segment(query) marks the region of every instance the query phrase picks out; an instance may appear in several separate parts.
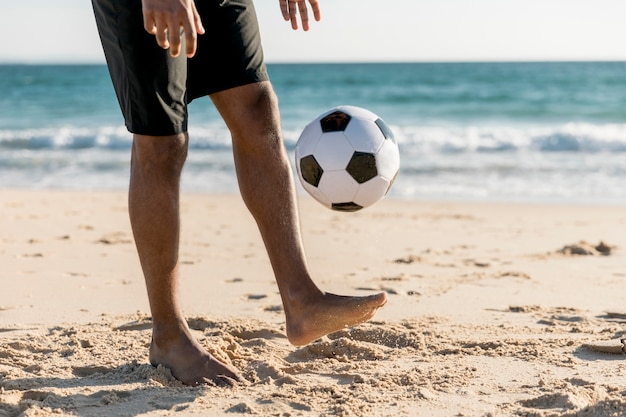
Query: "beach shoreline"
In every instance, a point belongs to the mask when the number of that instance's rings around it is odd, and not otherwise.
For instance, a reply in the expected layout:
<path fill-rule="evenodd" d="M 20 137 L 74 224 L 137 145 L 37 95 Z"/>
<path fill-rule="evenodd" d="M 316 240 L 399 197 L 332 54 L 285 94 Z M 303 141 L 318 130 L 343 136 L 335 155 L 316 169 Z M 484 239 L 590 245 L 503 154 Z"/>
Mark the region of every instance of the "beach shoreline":
<path fill-rule="evenodd" d="M 3 290 L 0 294 L 0 416 L 76 415 L 89 416 L 230 415 L 234 414 L 286 415 L 491 416 L 521 413 L 544 417 L 562 415 L 612 416 L 626 413 L 623 379 L 626 374 L 626 356 L 601 351 L 620 347 L 616 340 L 625 335 L 626 211 L 620 206 L 384 200 L 363 211 L 351 214 L 332 212 L 306 196 L 300 196 L 302 226 L 309 265 L 317 283 L 326 291 L 360 295 L 387 290 L 389 302 L 370 323 L 319 340 L 306 347 L 296 348 L 286 342 L 280 299 L 258 231 L 239 196 L 182 193 L 181 292 L 183 309 L 203 345 L 240 370 L 250 385 L 233 389 L 181 387 L 166 370 L 147 365 L 150 319 L 145 290 L 128 220 L 125 192 L 102 192 L 0 189 L 0 257 Z"/>

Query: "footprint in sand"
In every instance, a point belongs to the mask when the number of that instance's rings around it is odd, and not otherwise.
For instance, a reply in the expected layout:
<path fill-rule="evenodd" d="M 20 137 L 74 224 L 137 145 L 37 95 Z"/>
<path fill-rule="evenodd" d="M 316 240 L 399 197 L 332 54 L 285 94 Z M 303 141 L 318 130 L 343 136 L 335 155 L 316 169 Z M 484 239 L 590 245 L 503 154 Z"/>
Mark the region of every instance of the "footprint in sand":
<path fill-rule="evenodd" d="M 37 252 L 38 253 L 27 253 L 20 255 L 20 258 L 43 258 L 45 254 L 41 253 Z"/>
<path fill-rule="evenodd" d="M 342 338 L 347 338 L 354 341 L 365 342 L 374 344 L 394 349 L 401 349 L 410 348 L 419 349 L 424 347 L 424 341 L 423 336 L 409 325 L 384 323 L 378 324 L 367 323 L 360 326 L 339 331 L 326 337 L 331 339 Z"/>
<path fill-rule="evenodd" d="M 248 294 L 247 296 L 246 294 L 246 299 L 251 300 L 259 300 L 264 299 L 268 297 L 266 294 Z"/>
<path fill-rule="evenodd" d="M 596 245 L 591 244 L 585 241 L 581 241 L 570 245 L 566 245 L 562 248 L 555 252 L 568 256 L 593 256 L 598 255 L 609 256 L 614 248 L 614 246 L 609 245 L 602 241 L 601 241 Z"/>
<path fill-rule="evenodd" d="M 409 255 L 409 256 L 402 258 L 398 258 L 393 261 L 394 263 L 403 264 L 409 264 L 422 262 L 422 258 L 420 256 L 414 255 Z"/>
<path fill-rule="evenodd" d="M 113 369 L 103 366 L 76 366 L 72 368 L 72 372 L 75 376 L 82 377 L 87 377 L 96 374 L 105 374 L 109 373 L 113 371 Z"/>
<path fill-rule="evenodd" d="M 603 340 L 588 342 L 583 344 L 582 347 L 592 351 L 601 353 L 618 354 L 626 354 L 626 339 L 621 339 L 607 340 Z"/>
<path fill-rule="evenodd" d="M 113 327 L 113 330 L 118 331 L 138 331 L 152 329 L 152 321 L 151 317 L 146 317 L 126 323 L 116 327 Z"/>
<path fill-rule="evenodd" d="M 30 391 L 27 391 L 22 394 L 21 401 L 28 401 L 26 400 L 42 402 L 47 399 L 50 395 L 54 395 L 52 392 L 44 391 L 28 390 Z"/>
<path fill-rule="evenodd" d="M 126 233 L 122 232 L 114 232 L 109 234 L 105 235 L 98 240 L 97 243 L 105 244 L 109 245 L 124 244 L 128 244 L 133 243 L 131 239 L 127 237 Z"/>

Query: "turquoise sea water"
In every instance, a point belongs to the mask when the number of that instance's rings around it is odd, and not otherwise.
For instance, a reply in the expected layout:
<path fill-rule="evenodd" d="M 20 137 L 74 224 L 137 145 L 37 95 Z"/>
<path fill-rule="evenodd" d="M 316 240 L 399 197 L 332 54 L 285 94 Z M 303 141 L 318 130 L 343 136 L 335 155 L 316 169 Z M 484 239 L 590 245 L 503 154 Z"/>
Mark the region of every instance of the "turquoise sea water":
<path fill-rule="evenodd" d="M 267 67 L 279 97 L 285 141 L 291 154 L 301 129 L 312 119 L 330 107 L 347 104 L 365 107 L 378 114 L 392 127 L 400 144 L 402 169 L 390 194 L 394 198 L 580 203 L 626 204 L 626 62 L 596 63 L 412 63 L 390 64 L 274 64 Z M 0 65 L 0 187 L 95 189 L 125 189 L 127 185 L 130 136 L 124 128 L 105 66 Z M 237 188 L 232 161 L 229 134 L 207 98 L 190 104 L 190 153 L 183 179 L 184 190 L 208 192 L 236 192 Z"/>

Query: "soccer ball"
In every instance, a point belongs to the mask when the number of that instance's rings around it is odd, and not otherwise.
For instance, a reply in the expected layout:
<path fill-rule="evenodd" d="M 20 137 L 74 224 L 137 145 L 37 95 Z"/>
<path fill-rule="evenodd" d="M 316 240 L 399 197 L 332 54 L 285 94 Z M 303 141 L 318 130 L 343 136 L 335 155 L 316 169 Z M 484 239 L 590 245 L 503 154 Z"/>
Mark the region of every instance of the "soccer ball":
<path fill-rule="evenodd" d="M 329 208 L 339 211 L 356 211 L 374 204 L 387 194 L 399 170 L 400 161 L 398 145 L 391 130 L 383 120 L 369 110 L 353 106 L 341 106 L 326 111 L 306 126 L 299 138 L 295 150 L 295 159 L 297 172 L 304 189 L 319 202 Z"/>

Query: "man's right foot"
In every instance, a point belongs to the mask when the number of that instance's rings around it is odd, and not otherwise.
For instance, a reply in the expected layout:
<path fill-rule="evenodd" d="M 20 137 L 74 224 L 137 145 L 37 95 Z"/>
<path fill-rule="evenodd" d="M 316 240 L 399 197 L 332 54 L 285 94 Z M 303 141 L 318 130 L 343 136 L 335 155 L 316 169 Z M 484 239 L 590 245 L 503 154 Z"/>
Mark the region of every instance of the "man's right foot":
<path fill-rule="evenodd" d="M 285 308 L 287 323 L 287 338 L 294 346 L 301 346 L 309 343 L 323 336 L 364 322 L 372 318 L 379 308 L 383 307 L 387 301 L 387 296 L 385 292 L 367 296 L 342 296 L 329 293 L 317 292 L 304 299 L 292 302 L 291 306 Z"/>

